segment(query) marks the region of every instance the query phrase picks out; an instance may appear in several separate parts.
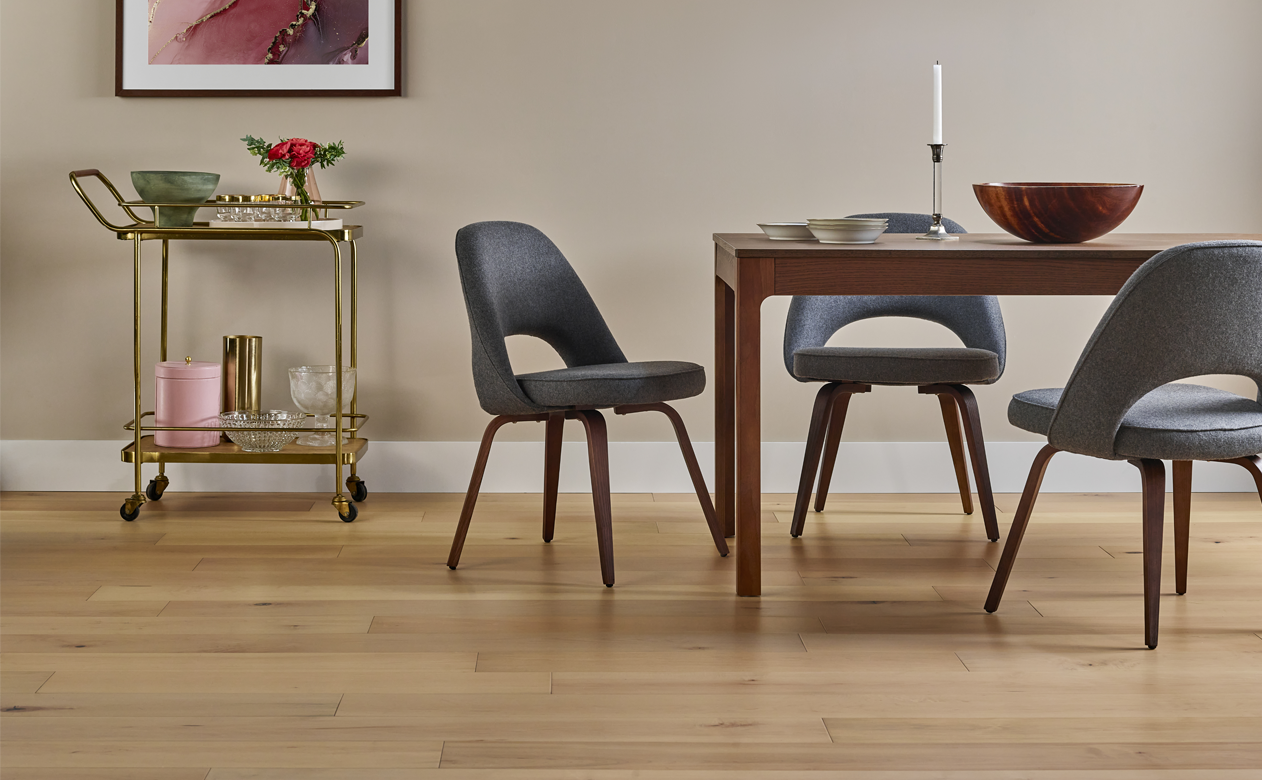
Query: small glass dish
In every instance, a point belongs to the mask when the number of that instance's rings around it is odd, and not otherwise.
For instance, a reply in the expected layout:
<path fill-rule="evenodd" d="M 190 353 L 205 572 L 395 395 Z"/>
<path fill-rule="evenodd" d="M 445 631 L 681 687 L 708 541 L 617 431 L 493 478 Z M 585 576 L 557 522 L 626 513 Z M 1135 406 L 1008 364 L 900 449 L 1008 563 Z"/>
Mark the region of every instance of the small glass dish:
<path fill-rule="evenodd" d="M 307 414 L 283 410 L 258 411 L 238 410 L 219 413 L 220 427 L 227 429 L 225 433 L 231 441 L 239 445 L 245 452 L 276 452 L 295 440 L 298 435 L 296 429 L 303 425 Z"/>

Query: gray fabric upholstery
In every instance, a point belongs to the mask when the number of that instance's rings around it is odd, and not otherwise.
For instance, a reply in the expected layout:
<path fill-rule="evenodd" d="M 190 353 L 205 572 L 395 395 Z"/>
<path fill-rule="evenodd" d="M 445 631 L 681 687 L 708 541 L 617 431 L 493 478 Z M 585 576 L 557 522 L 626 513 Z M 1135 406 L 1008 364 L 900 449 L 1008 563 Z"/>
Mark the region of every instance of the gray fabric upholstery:
<path fill-rule="evenodd" d="M 1198 385 L 1176 383 L 1161 386 L 1142 397 L 1124 415 L 1115 440 L 1115 451 L 1120 457 L 1177 460 L 1202 460 L 1229 459 L 1262 452 L 1262 404 L 1229 392 Z M 1026 391 L 1013 397 L 1008 412 L 1010 422 L 1025 430 L 1046 435 L 1062 393 L 1061 388 Z"/>
<path fill-rule="evenodd" d="M 865 319 L 888 316 L 918 318 L 944 325 L 959 337 L 967 349 L 960 351 L 959 359 L 967 363 L 974 359 L 966 350 L 985 350 L 993 354 L 997 362 L 997 372 L 987 372 L 986 378 L 966 383 L 990 384 L 1002 376 L 1006 360 L 1006 338 L 998 300 L 992 296 L 795 296 L 791 301 L 786 326 L 783 350 L 785 366 L 791 376 L 800 381 L 812 381 L 812 377 L 803 376 L 795 372 L 794 354 L 800 350 L 839 349 L 825 347 L 828 340 L 844 326 Z M 854 216 L 888 218 L 890 233 L 926 233 L 933 221 L 929 215 L 894 213 L 877 213 Z M 841 352 L 836 352 L 837 366 L 825 370 L 820 367 L 827 358 L 825 353 L 813 352 L 810 364 L 816 372 L 840 379 L 859 381 L 876 381 L 841 375 L 852 358 Z M 869 362 L 884 354 L 893 363 L 903 358 L 898 349 L 870 348 Z M 900 379 L 892 384 L 931 384 L 941 381 L 929 375 L 921 380 L 898 371 Z M 944 217 L 943 223 L 951 233 L 965 233 L 964 227 Z"/>
<path fill-rule="evenodd" d="M 1119 435 L 1123 421 L 1140 400 L 1154 390 L 1176 380 L 1210 374 L 1243 375 L 1257 382 L 1262 401 L 1262 241 L 1220 241 L 1182 245 L 1157 254 L 1132 274 L 1102 318 L 1068 380 L 1047 431 L 1049 443 L 1058 449 L 1110 459 L 1141 457 L 1188 460 L 1213 459 L 1258 454 L 1257 433 L 1232 433 L 1217 427 L 1218 414 L 1228 414 L 1233 431 L 1249 431 L 1241 419 L 1257 412 L 1236 405 L 1227 410 L 1214 403 L 1212 419 L 1200 405 L 1205 397 L 1161 396 L 1172 401 L 1159 415 L 1143 417 L 1146 433 Z M 1262 426 L 1262 416 L 1252 425 Z"/>
<path fill-rule="evenodd" d="M 705 389 L 705 375 L 703 367 L 693 363 L 670 361 L 645 362 L 592 365 L 519 375 L 515 378 L 532 402 L 547 407 L 600 406 L 662 402 L 696 396 Z"/>
<path fill-rule="evenodd" d="M 704 368 L 695 364 L 629 364 L 584 285 L 559 249 L 539 229 L 520 223 L 499 221 L 470 224 L 457 232 L 455 247 L 472 337 L 472 358 L 475 386 L 481 407 L 493 415 L 532 414 L 575 405 L 608 406 L 624 402 L 598 403 L 581 402 L 552 405 L 531 398 L 513 374 L 504 339 L 515 334 L 541 338 L 558 352 L 570 372 L 579 367 L 600 367 L 600 371 L 611 371 L 616 363 L 627 367 L 623 376 L 605 375 L 603 390 L 634 396 L 642 403 L 665 401 L 699 394 L 704 386 Z M 562 381 L 536 378 L 558 372 L 543 372 L 528 376 L 536 380 L 532 387 L 545 385 L 552 390 L 536 389 L 540 397 L 557 397 L 591 383 L 591 376 L 572 374 L 567 379 L 569 390 L 561 390 Z M 634 366 L 691 366 L 687 371 L 676 368 L 668 379 L 659 368 L 630 368 Z M 656 390 L 667 396 L 649 398 Z M 696 388 L 685 395 L 672 394 Z"/>
<path fill-rule="evenodd" d="M 823 381 L 851 381 L 873 384 L 896 385 L 949 384 L 977 384 L 990 382 L 997 378 L 1000 372 L 998 356 L 990 350 L 959 348 L 869 348 L 823 347 L 802 349 L 795 351 L 792 373 L 799 379 Z"/>

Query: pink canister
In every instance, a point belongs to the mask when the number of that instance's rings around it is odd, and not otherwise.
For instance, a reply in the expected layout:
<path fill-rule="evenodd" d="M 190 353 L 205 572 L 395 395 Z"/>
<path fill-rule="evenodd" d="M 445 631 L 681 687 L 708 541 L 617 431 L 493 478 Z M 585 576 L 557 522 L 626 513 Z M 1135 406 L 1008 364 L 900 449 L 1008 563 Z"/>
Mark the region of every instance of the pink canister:
<path fill-rule="evenodd" d="M 155 365 L 155 422 L 158 427 L 218 427 L 221 390 L 221 365 L 216 362 L 193 361 L 188 357 L 182 361 L 165 361 Z M 220 442 L 220 433 L 216 431 L 156 431 L 155 442 L 160 447 L 193 448 L 214 446 Z"/>

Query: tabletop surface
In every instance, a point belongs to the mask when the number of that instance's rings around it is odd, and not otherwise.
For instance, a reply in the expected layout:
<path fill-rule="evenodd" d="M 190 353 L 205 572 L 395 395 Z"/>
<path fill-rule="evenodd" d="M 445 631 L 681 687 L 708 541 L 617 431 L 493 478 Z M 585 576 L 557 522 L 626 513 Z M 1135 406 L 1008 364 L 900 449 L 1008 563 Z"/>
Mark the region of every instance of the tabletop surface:
<path fill-rule="evenodd" d="M 1096 259 L 1145 259 L 1160 251 L 1178 245 L 1213 240 L 1239 240 L 1262 241 L 1262 234 L 1152 233 L 1112 233 L 1092 241 L 1075 244 L 1033 244 L 1004 233 L 980 233 L 960 234 L 957 241 L 919 240 L 915 234 L 882 234 L 874 244 L 825 244 L 814 241 L 795 241 L 773 240 L 760 233 L 723 233 L 713 235 L 715 243 L 733 257 L 816 258 L 827 256 L 865 256 L 931 257 L 949 253 L 951 257 L 1028 258 L 1051 257 L 1059 258 L 1084 256 Z"/>

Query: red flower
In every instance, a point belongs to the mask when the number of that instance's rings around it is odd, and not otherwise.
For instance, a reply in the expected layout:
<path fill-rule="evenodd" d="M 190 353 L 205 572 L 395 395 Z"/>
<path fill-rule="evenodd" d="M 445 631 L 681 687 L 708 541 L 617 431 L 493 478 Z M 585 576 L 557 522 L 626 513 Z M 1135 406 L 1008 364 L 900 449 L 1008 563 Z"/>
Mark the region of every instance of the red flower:
<path fill-rule="evenodd" d="M 305 168 L 310 166 L 313 160 L 317 147 L 315 144 L 305 139 L 298 138 L 289 140 L 290 148 L 290 155 L 289 159 L 291 167 L 296 168 Z"/>
<path fill-rule="evenodd" d="M 274 145 L 268 152 L 268 159 L 273 161 L 279 159 L 289 159 L 293 141 L 291 140 Z"/>

